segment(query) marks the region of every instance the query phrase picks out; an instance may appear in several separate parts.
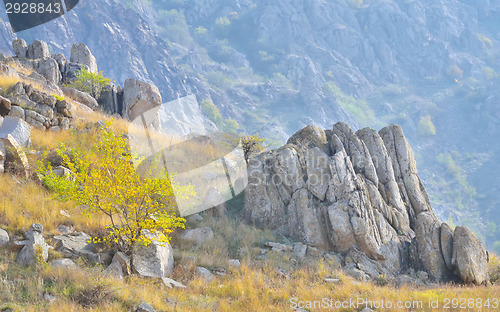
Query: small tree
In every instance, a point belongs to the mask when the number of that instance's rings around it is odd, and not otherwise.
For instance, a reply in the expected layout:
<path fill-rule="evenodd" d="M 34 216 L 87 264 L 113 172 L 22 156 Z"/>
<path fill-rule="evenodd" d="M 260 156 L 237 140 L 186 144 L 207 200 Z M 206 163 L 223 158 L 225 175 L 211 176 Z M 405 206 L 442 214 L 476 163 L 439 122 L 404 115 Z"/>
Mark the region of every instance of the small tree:
<path fill-rule="evenodd" d="M 71 83 L 70 85 L 80 91 L 85 92 L 89 94 L 93 97 L 97 99 L 99 98 L 103 88 L 107 86 L 110 82 L 109 78 L 104 77 L 102 71 L 95 73 L 89 72 L 85 66 L 83 66 L 80 71 L 76 75 L 76 80 Z"/>
<path fill-rule="evenodd" d="M 419 135 L 426 136 L 432 136 L 436 134 L 436 129 L 429 115 L 428 115 L 421 117 L 419 122 L 417 131 Z"/>
<path fill-rule="evenodd" d="M 184 219 L 175 216 L 173 204 L 173 190 L 169 179 L 165 176 L 146 178 L 140 177 L 134 168 L 132 155 L 128 152 L 127 141 L 121 136 L 116 135 L 109 129 L 109 123 L 99 130 L 97 143 L 90 147 L 70 148 L 62 144 L 59 150 L 59 154 L 63 160 L 63 164 L 72 172 L 71 179 L 55 175 L 49 165 L 40 164 L 38 172 L 42 175 L 42 180 L 49 189 L 53 190 L 60 199 L 71 200 L 85 208 L 85 212 L 88 216 L 103 215 L 110 221 L 105 237 L 94 238 L 94 242 L 103 242 L 117 245 L 119 249 L 130 254 L 137 245 L 148 246 L 152 240 L 145 234 L 144 230 L 158 236 L 160 243 L 169 243 L 169 235 L 177 228 L 184 228 Z"/>
<path fill-rule="evenodd" d="M 267 147 L 265 144 L 265 139 L 260 137 L 260 136 L 256 134 L 254 135 L 248 135 L 241 138 L 241 141 L 245 159 L 247 165 L 250 159 L 253 155 L 262 151 Z"/>

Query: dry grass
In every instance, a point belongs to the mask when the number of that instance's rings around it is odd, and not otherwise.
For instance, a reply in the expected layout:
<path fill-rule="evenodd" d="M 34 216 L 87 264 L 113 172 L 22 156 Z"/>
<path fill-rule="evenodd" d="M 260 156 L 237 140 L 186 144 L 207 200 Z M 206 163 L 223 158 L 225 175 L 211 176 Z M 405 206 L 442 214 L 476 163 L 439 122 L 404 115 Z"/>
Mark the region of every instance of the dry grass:
<path fill-rule="evenodd" d="M 11 76 L 8 76 L 0 75 L 0 94 L 4 96 L 8 94 L 6 93 L 9 93 L 11 88 L 18 82 L 19 82 L 19 78 Z"/>
<path fill-rule="evenodd" d="M 9 66 L 16 70 L 16 71 L 25 75 L 28 76 L 35 71 L 32 69 L 34 68 L 23 65 L 22 63 L 15 59 L 11 58 L 12 59 L 7 59 L 2 62 Z"/>
<path fill-rule="evenodd" d="M 8 175 L 0 175 L 0 217 L 0 225 L 9 229 L 10 231 L 15 232 L 26 230 L 34 223 L 41 223 L 45 228 L 48 234 L 54 233 L 58 225 L 63 224 L 74 225 L 78 230 L 95 232 L 105 221 L 95 217 L 91 218 L 85 217 L 82 213 L 82 209 L 74 206 L 71 202 L 61 202 L 54 199 L 43 186 L 34 181 L 17 179 Z M 60 210 L 70 213 L 71 217 L 65 217 Z"/>
<path fill-rule="evenodd" d="M 0 252 L 0 307 L 10 307 L 20 311 L 128 311 L 141 302 L 149 302 L 156 310 L 170 311 L 291 311 L 291 303 L 299 301 L 317 302 L 316 308 L 310 308 L 306 311 L 325 311 L 329 309 L 319 309 L 319 304 L 325 297 L 329 300 L 338 301 L 361 298 L 375 302 L 400 301 L 422 302 L 422 308 L 395 308 L 390 311 L 437 311 L 428 308 L 429 302 L 438 299 L 442 308 L 445 298 L 482 298 L 483 300 L 497 298 L 500 291 L 500 286 L 466 287 L 442 284 L 440 288 L 415 288 L 407 286 L 398 288 L 391 285 L 382 287 L 369 283 L 360 283 L 339 272 L 331 271 L 321 262 L 312 268 L 300 268 L 284 276 L 278 273 L 273 265 L 244 263 L 239 269 L 228 269 L 227 276 L 217 277 L 212 283 L 207 283 L 197 278 L 191 278 L 186 289 L 168 289 L 157 280 L 132 277 L 122 281 L 106 278 L 99 274 L 99 269 L 67 270 L 57 270 L 50 268 L 26 268 L 11 264 L 14 256 L 4 251 Z M 44 293 L 53 294 L 59 299 L 51 305 L 42 299 Z M 466 309 L 450 308 L 449 311 L 495 311 L 498 309 Z M 330 283 L 323 281 L 327 276 L 341 279 L 339 283 Z M 360 306 L 356 309 L 346 308 L 334 311 L 360 311 L 364 307 Z M 390 309 L 375 309 L 379 311 L 388 311 Z"/>

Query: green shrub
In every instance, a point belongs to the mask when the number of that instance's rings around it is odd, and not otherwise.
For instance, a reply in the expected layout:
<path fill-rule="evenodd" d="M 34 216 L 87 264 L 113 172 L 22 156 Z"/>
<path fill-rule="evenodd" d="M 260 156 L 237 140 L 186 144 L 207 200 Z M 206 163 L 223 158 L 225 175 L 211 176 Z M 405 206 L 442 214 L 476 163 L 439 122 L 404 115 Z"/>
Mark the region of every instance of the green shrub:
<path fill-rule="evenodd" d="M 53 97 L 56 98 L 57 101 L 63 101 L 67 99 L 63 96 L 59 96 L 55 94 L 52 94 Z"/>
<path fill-rule="evenodd" d="M 221 114 L 219 110 L 211 100 L 206 99 L 202 101 L 201 106 L 202 111 L 206 114 L 209 119 L 216 124 L 216 126 L 220 128 L 221 127 L 223 126 L 223 119 Z"/>
<path fill-rule="evenodd" d="M 214 86 L 221 89 L 227 89 L 231 88 L 233 84 L 232 80 L 223 73 L 218 71 L 211 71 L 206 74 L 206 78 L 209 83 Z"/>
<path fill-rule="evenodd" d="M 421 117 L 419 122 L 417 131 L 419 135 L 426 136 L 432 136 L 436 134 L 436 130 L 434 124 L 433 124 L 430 116 L 426 114 L 426 116 Z"/>
<path fill-rule="evenodd" d="M 231 133 L 236 133 L 240 127 L 239 128 L 239 124 L 235 120 L 231 119 L 226 119 L 225 122 L 224 126 L 224 130 Z"/>
<path fill-rule="evenodd" d="M 76 80 L 71 83 L 70 86 L 76 89 L 89 94 L 93 97 L 97 99 L 99 98 L 102 91 L 105 86 L 109 85 L 110 81 L 109 78 L 104 77 L 102 72 L 93 73 L 89 72 L 85 66 L 76 74 Z"/>

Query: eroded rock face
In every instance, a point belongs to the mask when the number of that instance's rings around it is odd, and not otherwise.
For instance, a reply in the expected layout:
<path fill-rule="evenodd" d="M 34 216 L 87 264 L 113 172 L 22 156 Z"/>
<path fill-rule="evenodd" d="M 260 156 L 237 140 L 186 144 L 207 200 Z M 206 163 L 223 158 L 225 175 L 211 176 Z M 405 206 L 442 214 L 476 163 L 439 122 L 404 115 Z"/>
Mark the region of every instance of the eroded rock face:
<path fill-rule="evenodd" d="M 89 49 L 86 45 L 82 43 L 77 44 L 73 44 L 71 51 L 70 62 L 85 66 L 86 66 L 88 71 L 92 73 L 97 73 L 97 63 L 95 58 Z"/>
<path fill-rule="evenodd" d="M 123 109 L 122 116 L 133 120 L 148 111 L 156 107 L 159 107 L 162 103 L 162 98 L 158 89 L 156 86 L 134 79 L 126 79 L 123 89 Z"/>
<path fill-rule="evenodd" d="M 481 284 L 487 282 L 487 253 L 478 239 L 466 228 L 453 230 L 438 219 L 432 210 L 427 193 L 418 175 L 414 156 L 400 126 L 391 125 L 378 132 L 368 128 L 354 132 L 346 123 L 336 123 L 331 130 L 324 131 L 317 127 L 309 126 L 295 134 L 284 147 L 257 156 L 249 162 L 249 184 L 246 190 L 244 216 L 259 227 L 270 229 L 313 246 L 342 253 L 349 259 L 349 269 L 362 271 L 372 277 L 378 274 L 398 274 L 410 269 L 423 270 L 435 281 L 461 280 L 467 283 Z"/>
<path fill-rule="evenodd" d="M 33 224 L 28 232 L 26 232 L 26 240 L 20 243 L 24 246 L 16 258 L 16 262 L 20 264 L 26 265 L 30 265 L 34 264 L 38 261 L 42 261 L 46 262 L 48 258 L 48 246 L 43 236 L 43 226 L 40 224 Z"/>
<path fill-rule="evenodd" d="M 34 40 L 33 43 L 28 46 L 27 55 L 29 59 L 42 59 L 50 57 L 50 54 L 48 46 L 46 42 L 39 40 Z"/>
<path fill-rule="evenodd" d="M 146 247 L 138 247 L 133 251 L 132 258 L 132 270 L 141 276 L 156 278 L 168 277 L 173 271 L 174 262 L 171 244 L 159 242 L 159 237 L 149 233 L 145 233 L 153 242 Z"/>

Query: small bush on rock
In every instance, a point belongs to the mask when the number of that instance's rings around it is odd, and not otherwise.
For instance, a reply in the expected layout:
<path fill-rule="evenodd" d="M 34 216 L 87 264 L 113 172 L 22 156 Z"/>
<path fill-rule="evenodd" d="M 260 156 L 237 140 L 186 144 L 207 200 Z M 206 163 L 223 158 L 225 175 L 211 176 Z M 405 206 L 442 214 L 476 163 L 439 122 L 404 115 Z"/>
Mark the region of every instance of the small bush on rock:
<path fill-rule="evenodd" d="M 80 71 L 76 75 L 76 80 L 69 85 L 80 91 L 85 92 L 89 94 L 93 97 L 97 99 L 99 98 L 102 91 L 105 86 L 109 85 L 110 81 L 109 78 L 104 77 L 102 71 L 95 73 L 90 72 L 83 66 Z"/>

